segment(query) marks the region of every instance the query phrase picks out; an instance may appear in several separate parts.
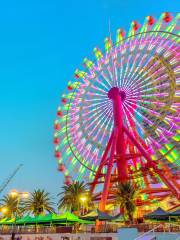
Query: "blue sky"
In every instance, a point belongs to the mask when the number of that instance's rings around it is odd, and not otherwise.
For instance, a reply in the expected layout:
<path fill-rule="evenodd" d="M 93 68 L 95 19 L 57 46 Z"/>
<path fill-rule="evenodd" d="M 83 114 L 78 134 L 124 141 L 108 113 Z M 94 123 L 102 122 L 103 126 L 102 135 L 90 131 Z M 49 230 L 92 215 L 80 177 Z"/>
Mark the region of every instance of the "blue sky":
<path fill-rule="evenodd" d="M 0 149 L 1 173 L 0 184 L 13 170 L 20 163 L 24 163 L 23 167 L 6 189 L 5 193 L 14 188 L 21 190 L 31 191 L 36 188 L 43 188 L 55 195 L 59 192 L 63 181 L 61 174 L 56 171 L 56 161 L 54 158 L 54 147 L 52 143 L 53 135 L 53 124 L 56 117 L 56 110 L 60 101 L 60 97 L 69 80 L 71 80 L 75 69 L 81 66 L 83 58 L 92 54 L 92 49 L 96 46 L 102 46 L 105 37 L 109 35 L 108 24 L 109 18 L 111 23 L 111 29 L 113 36 L 118 27 L 123 27 L 126 31 L 132 20 L 136 20 L 142 22 L 147 15 L 153 15 L 157 16 L 163 11 L 178 12 L 180 9 L 180 4 L 179 0 L 135 0 L 71 0 L 67 1 L 63 0 L 33 0 L 29 1 L 17 0 L 9 0 L 5 1 L 1 1 L 0 8 L 0 125 Z"/>

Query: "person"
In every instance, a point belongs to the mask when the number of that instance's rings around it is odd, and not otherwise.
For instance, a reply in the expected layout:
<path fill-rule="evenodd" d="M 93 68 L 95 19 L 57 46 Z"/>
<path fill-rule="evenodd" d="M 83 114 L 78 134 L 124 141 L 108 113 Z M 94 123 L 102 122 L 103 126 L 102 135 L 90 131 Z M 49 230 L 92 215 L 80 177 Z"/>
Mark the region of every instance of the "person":
<path fill-rule="evenodd" d="M 15 240 L 15 232 L 12 232 L 11 240 Z"/>
<path fill-rule="evenodd" d="M 16 240 L 22 240 L 22 236 L 18 236 Z"/>

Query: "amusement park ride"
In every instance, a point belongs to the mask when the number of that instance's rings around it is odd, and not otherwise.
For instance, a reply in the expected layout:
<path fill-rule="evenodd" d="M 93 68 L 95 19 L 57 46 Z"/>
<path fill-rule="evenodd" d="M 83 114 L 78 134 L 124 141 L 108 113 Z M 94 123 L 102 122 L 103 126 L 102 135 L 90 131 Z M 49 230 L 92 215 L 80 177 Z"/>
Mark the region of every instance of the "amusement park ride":
<path fill-rule="evenodd" d="M 65 174 L 65 183 L 69 184 L 72 180 L 86 180 L 90 182 L 90 190 L 95 200 L 100 202 L 99 206 L 100 210 L 105 210 L 107 204 L 113 202 L 116 187 L 118 183 L 130 181 L 141 189 L 140 195 L 136 201 L 137 206 L 151 205 L 155 202 L 161 202 L 173 196 L 174 204 L 180 199 L 180 185 L 179 121 L 180 113 L 179 109 L 180 77 L 180 39 L 179 35 L 180 31 L 180 14 L 174 15 L 166 12 L 161 15 L 158 20 L 149 15 L 142 26 L 133 20 L 127 37 L 122 29 L 118 29 L 116 41 L 113 45 L 111 38 L 105 38 L 105 55 L 96 47 L 94 51 L 97 61 L 92 63 L 85 57 L 84 64 L 86 71 L 76 70 L 75 74 L 76 80 L 68 83 L 68 93 L 62 96 L 62 103 L 57 112 L 58 119 L 54 122 L 55 133 L 54 137 L 55 155 L 58 161 L 58 169 Z"/>

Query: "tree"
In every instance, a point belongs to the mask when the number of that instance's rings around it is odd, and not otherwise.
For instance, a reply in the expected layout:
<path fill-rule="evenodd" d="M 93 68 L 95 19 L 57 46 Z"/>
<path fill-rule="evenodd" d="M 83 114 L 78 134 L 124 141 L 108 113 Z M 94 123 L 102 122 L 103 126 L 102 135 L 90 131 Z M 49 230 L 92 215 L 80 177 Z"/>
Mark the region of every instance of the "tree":
<path fill-rule="evenodd" d="M 5 210 L 7 211 L 3 212 L 4 216 L 8 217 L 9 218 L 13 218 L 17 216 L 21 216 L 22 212 L 22 201 L 17 197 L 19 196 L 13 196 L 10 194 L 8 194 L 4 196 L 3 197 L 0 201 L 0 208 L 3 209 L 7 209 Z"/>
<path fill-rule="evenodd" d="M 57 195 L 61 197 L 58 203 L 58 208 L 61 209 L 65 209 L 71 211 L 79 211 L 82 205 L 83 204 L 84 204 L 86 208 L 88 203 L 89 202 L 87 186 L 88 185 L 83 182 L 75 181 L 68 185 L 67 186 L 66 184 L 62 187 L 63 191 Z M 87 201 L 83 203 L 82 203 L 81 198 L 82 197 L 83 197 L 85 196 L 87 197 Z"/>
<path fill-rule="evenodd" d="M 34 192 L 30 193 L 30 197 L 24 201 L 24 205 L 23 210 L 24 212 L 31 213 L 35 216 L 42 215 L 46 214 L 46 212 L 51 213 L 55 212 L 53 207 L 54 203 L 52 202 L 51 201 L 50 194 L 44 190 L 37 189 L 39 190 L 34 190 Z"/>
<path fill-rule="evenodd" d="M 120 205 L 120 208 L 124 209 L 124 210 L 128 217 L 130 222 L 133 223 L 133 214 L 135 210 L 136 206 L 135 203 L 135 199 L 138 189 L 135 189 L 132 183 L 130 182 L 123 182 L 125 183 L 120 183 L 118 184 L 115 198 L 116 198 L 116 203 Z"/>

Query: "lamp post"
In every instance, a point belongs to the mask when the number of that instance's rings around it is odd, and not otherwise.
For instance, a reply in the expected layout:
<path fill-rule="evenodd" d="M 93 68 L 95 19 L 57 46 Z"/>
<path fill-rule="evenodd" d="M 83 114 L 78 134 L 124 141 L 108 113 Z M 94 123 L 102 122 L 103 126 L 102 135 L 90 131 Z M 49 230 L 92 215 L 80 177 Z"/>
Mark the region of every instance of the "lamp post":
<path fill-rule="evenodd" d="M 16 206 L 14 218 L 15 218 L 13 229 L 12 236 L 12 240 L 16 239 L 15 238 L 16 230 L 16 223 L 18 211 L 20 200 L 24 198 L 28 198 L 29 197 L 29 193 L 27 192 L 20 192 L 16 190 L 12 190 L 9 194 L 14 198 L 18 199 L 17 200 L 17 204 Z"/>
<path fill-rule="evenodd" d="M 83 207 L 82 211 L 82 215 L 84 215 L 84 205 L 87 200 L 88 199 L 84 196 L 85 197 L 81 197 L 80 199 L 82 203 L 82 209 Z"/>

